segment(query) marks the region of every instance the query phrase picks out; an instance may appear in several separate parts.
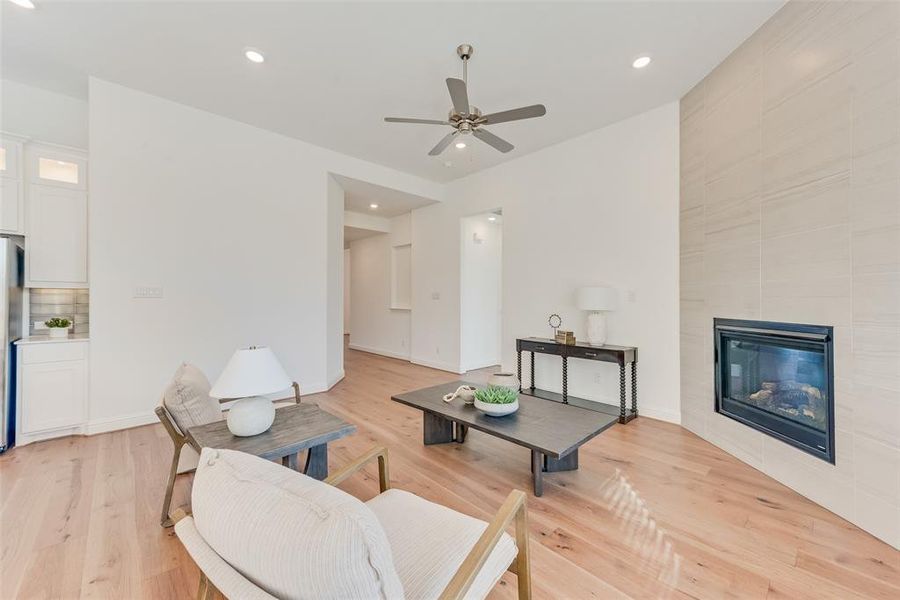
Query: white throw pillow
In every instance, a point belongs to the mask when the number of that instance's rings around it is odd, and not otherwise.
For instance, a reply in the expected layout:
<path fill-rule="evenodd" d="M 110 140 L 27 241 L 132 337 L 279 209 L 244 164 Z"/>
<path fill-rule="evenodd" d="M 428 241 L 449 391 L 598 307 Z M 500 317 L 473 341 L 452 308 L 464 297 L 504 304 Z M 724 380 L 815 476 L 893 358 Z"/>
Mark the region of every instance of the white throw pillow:
<path fill-rule="evenodd" d="M 197 529 L 210 547 L 230 565 L 267 592 L 283 600 L 403 599 L 403 588 L 393 564 L 390 546 L 385 533 L 371 509 L 354 497 L 334 487 L 269 461 L 241 452 L 203 448 L 193 484 L 192 509 Z"/>
<path fill-rule="evenodd" d="M 200 369 L 192 365 L 185 363 L 178 368 L 163 397 L 163 403 L 166 409 L 175 421 L 182 433 L 186 433 L 188 428 L 224 419 L 218 399 L 210 397 L 209 393 L 211 388 L 209 381 Z"/>

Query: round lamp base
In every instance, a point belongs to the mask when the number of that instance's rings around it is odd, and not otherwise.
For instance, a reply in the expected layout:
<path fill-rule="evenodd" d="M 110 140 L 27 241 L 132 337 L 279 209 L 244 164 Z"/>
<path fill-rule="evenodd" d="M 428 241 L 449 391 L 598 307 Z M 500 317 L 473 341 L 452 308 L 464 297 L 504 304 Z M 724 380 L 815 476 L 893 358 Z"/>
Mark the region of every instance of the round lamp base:
<path fill-rule="evenodd" d="M 272 426 L 275 418 L 275 407 L 270 399 L 262 397 L 248 397 L 239 400 L 232 405 L 227 415 L 227 425 L 232 434 L 241 437 L 247 437 L 257 435 L 266 431 Z"/>

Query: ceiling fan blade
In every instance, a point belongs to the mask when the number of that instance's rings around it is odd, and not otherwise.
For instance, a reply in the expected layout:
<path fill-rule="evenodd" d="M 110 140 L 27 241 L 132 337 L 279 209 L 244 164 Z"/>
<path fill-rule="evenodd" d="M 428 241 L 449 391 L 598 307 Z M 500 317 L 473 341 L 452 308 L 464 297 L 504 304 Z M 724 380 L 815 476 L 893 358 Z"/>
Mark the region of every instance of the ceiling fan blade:
<path fill-rule="evenodd" d="M 479 139 L 503 153 L 506 153 L 514 149 L 513 145 L 499 137 L 481 128 L 473 128 L 473 134 Z"/>
<path fill-rule="evenodd" d="M 453 139 L 460 132 L 454 130 L 439 141 L 437 145 L 428 153 L 431 156 L 436 156 L 441 154 L 447 147 L 451 143 Z"/>
<path fill-rule="evenodd" d="M 401 123 L 427 124 L 446 125 L 450 125 L 449 121 L 436 120 L 432 119 L 404 118 L 390 117 L 385 117 L 384 122 Z"/>
<path fill-rule="evenodd" d="M 455 112 L 464 115 L 469 114 L 469 103 L 466 84 L 463 80 L 454 78 L 447 78 L 446 81 Z"/>
<path fill-rule="evenodd" d="M 485 115 L 480 119 L 486 124 L 494 124 L 544 116 L 546 113 L 545 105 L 539 104 L 514 109 Z"/>

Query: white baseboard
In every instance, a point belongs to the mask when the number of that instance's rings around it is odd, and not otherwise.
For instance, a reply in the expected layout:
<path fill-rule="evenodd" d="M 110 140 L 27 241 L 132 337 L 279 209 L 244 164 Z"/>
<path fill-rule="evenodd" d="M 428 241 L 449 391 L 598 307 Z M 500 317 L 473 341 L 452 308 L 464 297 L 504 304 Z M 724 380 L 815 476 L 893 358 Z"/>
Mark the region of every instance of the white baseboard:
<path fill-rule="evenodd" d="M 349 349 L 355 350 L 402 360 L 406 361 L 410 361 L 410 356 L 407 354 L 398 353 L 391 351 L 350 343 L 348 345 Z"/>
<path fill-rule="evenodd" d="M 410 358 L 411 363 L 457 374 L 463 374 L 466 372 L 462 370 L 461 371 L 459 365 L 424 359 Z"/>
<path fill-rule="evenodd" d="M 638 413 L 641 417 L 645 416 L 651 418 L 679 425 L 681 424 L 681 414 L 678 412 L 666 409 L 656 409 L 652 407 L 642 407 L 639 402 L 638 407 Z"/>
<path fill-rule="evenodd" d="M 342 380 L 343 380 L 345 376 L 345 372 L 342 368 L 338 373 L 327 382 L 327 388 L 329 390 Z"/>
<path fill-rule="evenodd" d="M 125 416 L 102 419 L 90 420 L 85 427 L 85 434 L 90 435 L 112 431 L 131 428 L 159 422 L 155 413 L 152 411 Z"/>

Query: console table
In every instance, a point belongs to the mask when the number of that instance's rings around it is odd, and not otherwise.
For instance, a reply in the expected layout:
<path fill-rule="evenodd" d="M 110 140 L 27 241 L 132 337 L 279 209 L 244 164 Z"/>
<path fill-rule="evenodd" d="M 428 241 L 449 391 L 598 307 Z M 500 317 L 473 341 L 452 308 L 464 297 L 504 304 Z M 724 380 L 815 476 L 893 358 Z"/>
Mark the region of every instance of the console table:
<path fill-rule="evenodd" d="M 522 352 L 530 352 L 530 388 L 522 390 L 533 396 L 611 414 L 619 414 L 619 423 L 627 423 L 638 416 L 637 405 L 636 376 L 638 352 L 636 347 L 628 347 L 608 345 L 597 346 L 582 342 L 572 345 L 562 344 L 551 339 L 530 337 L 516 339 L 517 361 L 517 374 L 522 388 Z M 619 365 L 620 395 L 620 403 L 618 407 L 568 395 L 567 384 L 568 358 L 574 358 L 615 363 Z M 562 394 L 536 388 L 534 361 L 535 353 L 561 356 L 562 366 Z M 626 407 L 626 367 L 629 363 L 631 372 L 631 404 L 630 409 Z"/>

